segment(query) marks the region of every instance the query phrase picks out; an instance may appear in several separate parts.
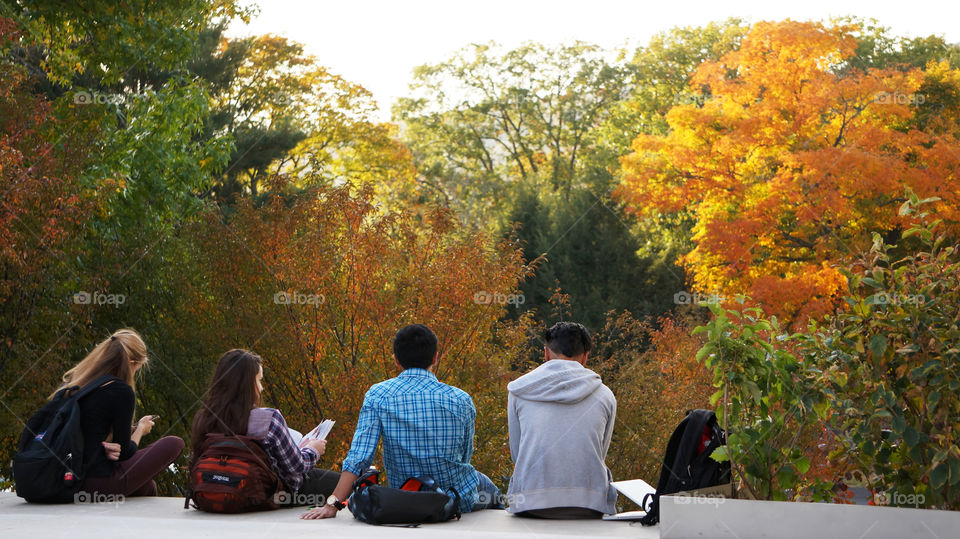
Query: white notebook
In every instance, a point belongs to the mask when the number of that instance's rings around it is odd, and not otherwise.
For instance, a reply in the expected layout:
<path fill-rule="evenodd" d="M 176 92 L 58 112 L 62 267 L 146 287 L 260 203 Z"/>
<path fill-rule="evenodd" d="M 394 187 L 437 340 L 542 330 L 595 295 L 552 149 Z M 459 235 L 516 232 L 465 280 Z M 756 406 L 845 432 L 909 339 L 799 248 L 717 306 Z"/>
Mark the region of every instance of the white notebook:
<path fill-rule="evenodd" d="M 320 424 L 307 434 L 303 436 L 303 440 L 308 440 L 312 439 L 325 440 L 327 436 L 332 429 L 335 423 L 336 422 L 330 419 L 325 419 Z"/>
<path fill-rule="evenodd" d="M 290 434 L 294 441 L 298 446 L 302 446 L 305 441 L 312 439 L 316 439 L 325 440 L 335 423 L 335 421 L 328 419 L 324 419 L 320 424 L 305 435 L 291 428 L 288 428 Z"/>
<path fill-rule="evenodd" d="M 621 494 L 625 496 L 638 505 L 642 505 L 644 497 L 648 494 L 654 494 L 656 489 L 641 479 L 630 480 L 613 482 L 611 483 L 617 490 Z M 613 515 L 604 515 L 602 520 L 638 520 L 646 515 L 645 510 L 618 513 Z"/>

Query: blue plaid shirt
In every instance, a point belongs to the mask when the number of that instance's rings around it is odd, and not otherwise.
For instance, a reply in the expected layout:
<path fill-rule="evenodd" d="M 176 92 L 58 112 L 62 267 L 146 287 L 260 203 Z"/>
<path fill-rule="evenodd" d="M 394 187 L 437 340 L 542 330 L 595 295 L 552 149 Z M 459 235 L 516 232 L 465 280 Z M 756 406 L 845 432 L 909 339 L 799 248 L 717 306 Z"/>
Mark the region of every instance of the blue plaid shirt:
<path fill-rule="evenodd" d="M 431 476 L 442 488 L 454 487 L 461 496 L 461 510 L 468 513 L 478 498 L 478 474 L 469 463 L 472 455 L 476 412 L 471 398 L 466 392 L 438 381 L 435 375 L 427 370 L 411 367 L 396 377 L 374 385 L 367 391 L 349 452 L 343 463 L 343 471 L 360 475 L 373 461 L 379 439 L 383 439 L 383 458 L 387 479 L 390 485 L 399 488 L 407 478 L 423 475 Z"/>

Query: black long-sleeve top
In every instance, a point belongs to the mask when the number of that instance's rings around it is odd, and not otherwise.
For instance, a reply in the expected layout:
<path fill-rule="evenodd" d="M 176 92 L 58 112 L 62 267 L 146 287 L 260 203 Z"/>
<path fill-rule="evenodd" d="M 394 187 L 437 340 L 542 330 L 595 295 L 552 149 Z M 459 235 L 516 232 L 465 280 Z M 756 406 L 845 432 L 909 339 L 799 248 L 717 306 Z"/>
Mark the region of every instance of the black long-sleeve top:
<path fill-rule="evenodd" d="M 95 390 L 80 399 L 81 426 L 84 438 L 84 461 L 86 465 L 87 477 L 106 477 L 113 474 L 116 462 L 107 459 L 105 450 L 101 442 L 106 441 L 112 432 L 112 442 L 120 444 L 121 450 L 119 461 L 128 460 L 137 450 L 137 444 L 130 439 L 135 403 L 135 395 L 133 389 L 126 383 L 116 380 Z"/>

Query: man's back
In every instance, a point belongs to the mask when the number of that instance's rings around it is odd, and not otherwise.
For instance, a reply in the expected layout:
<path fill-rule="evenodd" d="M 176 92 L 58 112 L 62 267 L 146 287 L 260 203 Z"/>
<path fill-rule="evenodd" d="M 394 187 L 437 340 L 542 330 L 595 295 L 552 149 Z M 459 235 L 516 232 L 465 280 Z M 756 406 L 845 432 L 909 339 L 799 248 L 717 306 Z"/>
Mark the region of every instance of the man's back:
<path fill-rule="evenodd" d="M 477 498 L 478 474 L 469 463 L 472 455 L 475 418 L 476 412 L 470 396 L 462 390 L 440 382 L 429 370 L 411 367 L 396 377 L 374 385 L 366 394 L 349 454 L 344 462 L 344 470 L 359 474 L 372 460 L 378 439 L 382 438 L 385 470 L 389 484 L 398 488 L 407 478 L 420 475 L 432 476 L 440 486 L 456 488 L 461 497 L 461 508 L 468 512 Z"/>
<path fill-rule="evenodd" d="M 511 453 L 515 467 L 508 494 L 511 513 L 550 508 L 585 508 L 602 513 L 615 513 L 616 490 L 610 484 L 610 473 L 604 462 L 612 435 L 616 411 L 616 402 L 612 393 L 601 381 L 599 375 L 576 362 L 562 359 L 555 359 L 546 362 L 536 369 L 508 385 L 508 411 Z"/>

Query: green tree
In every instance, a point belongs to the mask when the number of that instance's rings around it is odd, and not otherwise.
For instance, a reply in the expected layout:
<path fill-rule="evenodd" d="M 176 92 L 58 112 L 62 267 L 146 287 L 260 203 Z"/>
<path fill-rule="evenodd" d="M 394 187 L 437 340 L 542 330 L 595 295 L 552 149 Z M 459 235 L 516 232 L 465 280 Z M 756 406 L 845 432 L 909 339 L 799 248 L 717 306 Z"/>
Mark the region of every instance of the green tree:
<path fill-rule="evenodd" d="M 604 151 L 612 161 L 628 153 L 632 140 L 638 133 L 665 134 L 669 128 L 665 116 L 674 105 L 681 104 L 700 104 L 709 97 L 705 90 L 691 88 L 690 80 L 699 65 L 706 61 L 716 61 L 729 51 L 736 50 L 749 28 L 741 19 L 731 18 L 721 22 L 713 22 L 701 27 L 679 27 L 654 35 L 646 46 L 637 49 L 627 65 L 634 77 L 626 98 L 614 104 L 606 120 L 597 130 L 597 151 Z"/>
<path fill-rule="evenodd" d="M 0 4 L 0 15 L 11 18 L 23 31 L 22 48 L 33 48 L 41 61 L 39 67 L 46 76 L 59 84 L 69 84 L 77 74 L 85 74 L 106 84 L 120 83 L 132 70 L 142 69 L 179 70 L 190 57 L 199 33 L 213 21 L 249 17 L 249 11 L 238 7 L 236 0 L 172 0 L 160 2 L 151 0 L 127 0 L 120 4 L 107 0 L 80 2 L 54 2 L 43 0 L 3 0 Z"/>
<path fill-rule="evenodd" d="M 515 183 L 536 185 L 569 195 L 575 186 L 583 186 L 584 154 L 591 144 L 590 131 L 604 118 L 611 104 L 620 99 L 630 75 L 622 66 L 606 61 L 606 52 L 593 45 L 580 42 L 552 49 L 533 42 L 503 53 L 495 44 L 475 45 L 463 50 L 446 62 L 416 68 L 411 89 L 415 96 L 398 100 L 393 117 L 404 126 L 404 139 L 414 152 L 424 182 L 436 190 L 438 200 L 456 209 L 468 222 L 479 223 L 502 214 L 498 211 L 512 196 L 504 186 Z"/>
<path fill-rule="evenodd" d="M 29 203 L 16 217 L 11 254 L 35 244 L 30 260 L 8 259 L 17 272 L 29 269 L 16 288 L 3 287 L 1 304 L 11 309 L 2 313 L 10 361 L 3 366 L 4 399 L 17 394 L 18 411 L 2 419 L 8 442 L 19 433 L 23 420 L 41 403 L 70 363 L 81 359 L 90 344 L 122 326 L 156 327 L 166 314 L 152 303 L 166 288 L 173 263 L 169 247 L 181 222 L 201 207 L 196 194 L 206 188 L 229 154 L 225 137 L 201 138 L 210 102 L 203 85 L 188 74 L 186 67 L 198 28 L 206 26 L 220 11 L 207 2 L 70 5 L 32 2 L 4 3 L 2 9 L 14 19 L 1 19 L 0 59 L 5 83 L 15 92 L 4 96 L 4 106 L 25 106 L 16 114 L 4 115 L 4 135 L 15 134 L 36 118 L 43 119 L 25 140 L 9 139 L 12 148 L 32 163 L 2 192 L 5 212 L 15 198 Z M 121 305 L 75 302 L 74 294 L 121 294 L 128 300 Z M 141 40 L 157 33 L 163 52 L 154 51 Z M 4 166 L 4 172 L 16 173 L 17 168 Z M 35 180 L 37 186 L 18 193 Z M 25 80 L 16 68 L 30 75 Z"/>
<path fill-rule="evenodd" d="M 890 28 L 881 25 L 875 19 L 850 16 L 836 18 L 831 22 L 836 25 L 851 25 L 856 28 L 851 34 L 857 41 L 856 53 L 839 66 L 839 71 L 859 70 L 864 71 L 871 68 L 882 69 L 901 65 L 904 69 L 915 68 L 924 68 L 929 62 L 947 61 L 952 68 L 960 68 L 960 44 L 947 43 L 942 36 L 933 35 L 910 38 L 892 34 Z"/>
<path fill-rule="evenodd" d="M 609 54 L 590 44 L 577 43 L 554 48 L 532 43 L 506 52 L 493 45 L 474 45 L 444 63 L 417 68 L 410 98 L 399 101 L 393 115 L 403 125 L 404 139 L 414 153 L 422 185 L 430 187 L 433 200 L 457 210 L 463 220 L 475 226 L 498 227 L 501 234 L 515 234 L 522 241 L 528 261 L 538 260 L 538 272 L 522 286 L 526 302 L 518 310 L 536 308 L 542 318 L 550 315 L 549 299 L 557 285 L 570 297 L 570 314 L 596 327 L 603 324 L 608 309 L 630 310 L 639 315 L 660 314 L 669 307 L 662 292 L 680 290 L 684 281 L 673 276 L 681 272 L 655 263 L 657 248 L 638 256 L 644 244 L 630 232 L 636 224 L 609 196 L 617 155 L 596 151 L 597 127 L 605 122 L 613 105 L 623 98 L 634 77 L 624 63 L 609 61 Z"/>
<path fill-rule="evenodd" d="M 552 320 L 550 300 L 557 285 L 570 297 L 566 315 L 597 330 L 604 325 L 608 311 L 629 311 L 639 318 L 658 316 L 673 306 L 673 294 L 684 287 L 683 272 L 670 266 L 657 252 L 646 252 L 631 231 L 634 220 L 625 216 L 608 197 L 595 195 L 587 189 L 578 188 L 567 198 L 558 193 L 540 193 L 530 190 L 520 193 L 507 219 L 518 224 L 514 233 L 523 245 L 526 260 L 536 260 L 537 272 L 520 286 L 525 302 L 509 312 L 515 313 L 535 307 L 541 320 Z"/>
<path fill-rule="evenodd" d="M 310 187 L 306 181 L 328 185 L 338 181 L 360 185 L 376 181 L 382 187 L 381 194 L 391 190 L 404 190 L 404 183 L 412 183 L 413 169 L 409 152 L 398 140 L 393 126 L 379 123 L 372 118 L 377 106 L 368 90 L 331 72 L 303 50 L 303 45 L 277 36 L 267 35 L 236 39 L 222 38 L 222 26 L 207 29 L 206 43 L 192 65 L 195 73 L 207 82 L 212 101 L 212 110 L 206 131 L 209 138 L 224 132 L 232 137 L 234 147 L 227 165 L 211 190 L 216 199 L 230 203 L 237 194 L 249 193 L 257 197 L 266 181 L 283 174 L 298 187 Z"/>

